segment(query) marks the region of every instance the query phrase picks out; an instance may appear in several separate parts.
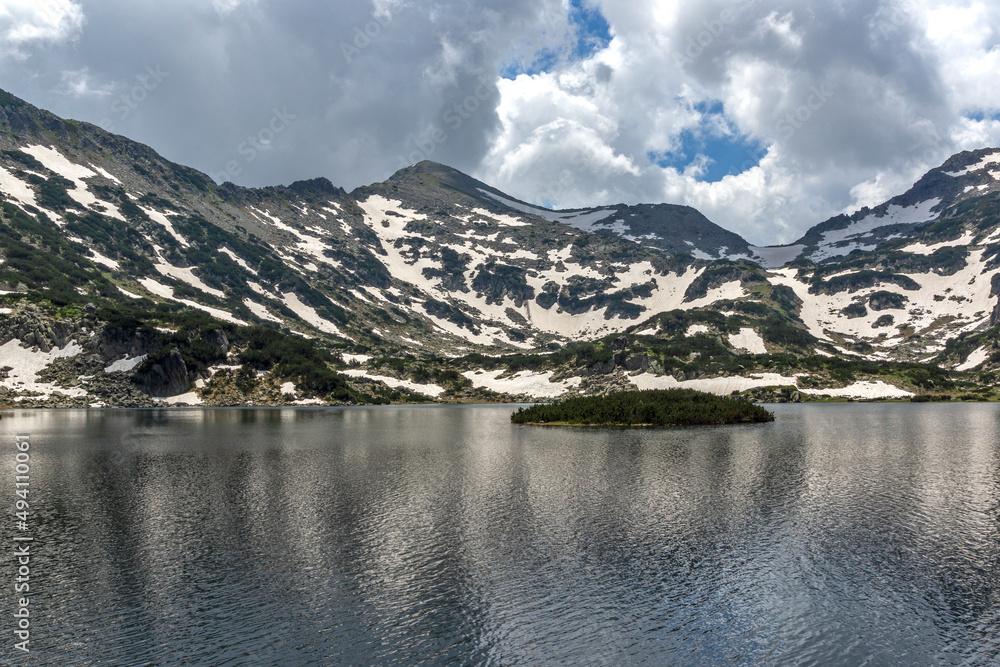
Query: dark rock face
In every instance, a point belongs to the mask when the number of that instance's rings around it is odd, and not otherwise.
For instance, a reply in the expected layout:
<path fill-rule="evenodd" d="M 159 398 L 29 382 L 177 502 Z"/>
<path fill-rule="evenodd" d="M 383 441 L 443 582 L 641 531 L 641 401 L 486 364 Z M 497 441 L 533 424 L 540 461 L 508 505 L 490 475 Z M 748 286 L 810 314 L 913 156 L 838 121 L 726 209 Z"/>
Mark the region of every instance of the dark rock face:
<path fill-rule="evenodd" d="M 646 354 L 636 354 L 626 359 L 624 365 L 626 369 L 631 372 L 634 371 L 648 371 L 650 367 L 650 360 Z"/>
<path fill-rule="evenodd" d="M 28 305 L 22 310 L 16 312 L 0 323 L 0 342 L 4 343 L 13 339 L 19 339 L 23 345 L 30 347 L 36 346 L 41 350 L 46 352 L 50 351 L 55 347 L 62 347 L 66 345 L 75 329 L 71 323 L 53 320 L 45 317 L 43 313 L 34 305 Z"/>
<path fill-rule="evenodd" d="M 154 333 L 138 330 L 131 330 L 119 327 L 106 329 L 102 332 L 98 346 L 99 353 L 107 360 L 111 361 L 122 358 L 124 356 L 135 357 L 157 352 L 159 348 Z"/>
<path fill-rule="evenodd" d="M 505 297 L 510 296 L 519 306 L 523 301 L 535 298 L 535 290 L 527 284 L 525 270 L 521 268 L 494 262 L 490 262 L 482 267 L 473 279 L 472 284 L 473 289 L 486 296 L 487 303 L 502 304 Z"/>
<path fill-rule="evenodd" d="M 619 351 L 623 350 L 627 348 L 629 344 L 628 338 L 624 336 L 619 337 L 614 339 L 611 346 L 613 350 Z"/>
<path fill-rule="evenodd" d="M 590 374 L 602 375 L 614 372 L 616 366 L 615 359 L 611 359 L 605 362 L 595 362 L 587 369 Z"/>
<path fill-rule="evenodd" d="M 880 291 L 871 295 L 869 299 L 869 305 L 873 310 L 878 311 L 893 309 L 903 309 L 909 300 L 905 295 L 890 292 Z"/>
<path fill-rule="evenodd" d="M 852 303 L 841 311 L 843 315 L 849 319 L 864 317 L 868 316 L 868 311 L 864 304 L 858 303 Z"/>
<path fill-rule="evenodd" d="M 892 326 L 894 322 L 894 316 L 887 314 L 879 317 L 873 324 L 873 328 L 879 328 Z"/>
<path fill-rule="evenodd" d="M 230 343 L 224 331 L 220 329 L 216 329 L 205 336 L 206 341 L 216 347 L 223 356 L 230 350 Z"/>
<path fill-rule="evenodd" d="M 154 364 L 146 373 L 144 379 L 144 385 L 149 394 L 154 397 L 167 397 L 185 393 L 190 389 L 191 383 L 187 367 L 179 351 L 175 348 L 162 363 Z"/>

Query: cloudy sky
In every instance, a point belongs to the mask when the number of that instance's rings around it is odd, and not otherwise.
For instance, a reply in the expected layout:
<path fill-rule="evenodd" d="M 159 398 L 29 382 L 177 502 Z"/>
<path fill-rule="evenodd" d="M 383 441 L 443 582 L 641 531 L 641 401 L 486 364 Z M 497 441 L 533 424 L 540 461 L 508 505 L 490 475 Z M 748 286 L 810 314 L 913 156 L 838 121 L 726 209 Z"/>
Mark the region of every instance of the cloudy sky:
<path fill-rule="evenodd" d="M 86 120 L 150 145 L 168 158 L 242 185 L 259 187 L 323 175 L 347 189 L 385 179 L 400 167 L 426 158 L 449 164 L 526 201 L 557 207 L 667 201 L 695 206 L 715 221 L 758 244 L 788 242 L 828 216 L 885 200 L 955 152 L 1000 144 L 1000 4 L 967 0 L 832 0 L 825 3 L 761 0 L 0 0 L 0 87 L 65 117 Z"/>

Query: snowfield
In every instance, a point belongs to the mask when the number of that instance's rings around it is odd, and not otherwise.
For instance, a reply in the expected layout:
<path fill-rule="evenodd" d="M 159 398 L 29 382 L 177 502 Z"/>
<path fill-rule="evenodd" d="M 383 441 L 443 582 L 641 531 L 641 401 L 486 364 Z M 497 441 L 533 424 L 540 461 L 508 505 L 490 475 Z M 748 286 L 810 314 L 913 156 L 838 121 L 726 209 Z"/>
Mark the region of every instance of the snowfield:
<path fill-rule="evenodd" d="M 931 210 L 942 202 L 939 198 L 935 198 L 907 207 L 890 204 L 884 216 L 878 216 L 873 213 L 861 220 L 853 222 L 844 228 L 823 232 L 823 239 L 819 244 L 819 249 L 810 255 L 814 262 L 819 262 L 829 258 L 847 255 L 855 249 L 873 249 L 876 245 L 863 242 L 864 237 L 878 228 L 892 225 L 920 223 L 936 219 L 939 214 Z M 855 241 L 852 243 L 843 244 L 849 241 Z"/>
<path fill-rule="evenodd" d="M 72 341 L 62 348 L 54 348 L 47 353 L 35 348 L 26 347 L 19 339 L 13 339 L 0 346 L 0 366 L 11 367 L 7 378 L 0 380 L 0 386 L 16 391 L 36 392 L 47 398 L 57 393 L 72 397 L 84 396 L 88 393 L 80 387 L 64 388 L 58 387 L 52 383 L 38 382 L 37 375 L 58 359 L 74 357 L 83 352 L 83 348 L 76 342 Z"/>
<path fill-rule="evenodd" d="M 984 346 L 972 352 L 968 357 L 965 362 L 955 367 L 954 370 L 962 372 L 971 370 L 981 365 L 990 357 L 992 350 Z"/>
<path fill-rule="evenodd" d="M 832 294 L 810 294 L 808 284 L 799 280 L 794 269 L 783 269 L 773 272 L 770 277 L 771 283 L 790 287 L 803 302 L 800 316 L 810 332 L 819 339 L 829 341 L 831 335 L 838 334 L 872 342 L 883 336 L 879 345 L 889 348 L 903 340 L 897 326 L 907 325 L 919 332 L 932 330 L 946 321 L 958 333 L 975 330 L 986 325 L 997 297 L 991 297 L 991 275 L 983 258 L 985 250 L 973 250 L 968 255 L 965 268 L 949 276 L 932 272 L 900 274 L 911 279 L 921 287 L 917 290 L 907 290 L 895 284 L 884 284 L 851 292 L 845 291 Z M 879 290 L 901 295 L 907 299 L 903 308 L 878 311 L 870 309 L 864 317 L 848 318 L 843 315 L 843 310 L 853 303 L 867 303 L 868 297 Z M 874 327 L 875 322 L 886 313 L 894 317 L 893 325 L 888 327 Z"/>
<path fill-rule="evenodd" d="M 104 368 L 104 373 L 123 372 L 128 372 L 134 369 L 144 362 L 148 355 L 141 355 L 132 358 L 126 357 L 113 362 Z"/>
<path fill-rule="evenodd" d="M 752 354 L 767 354 L 767 350 L 764 339 L 751 328 L 742 328 L 738 334 L 729 334 L 728 339 L 731 346 L 739 350 L 744 350 Z"/>
<path fill-rule="evenodd" d="M 435 384 L 423 384 L 382 375 L 372 374 L 365 370 L 352 369 L 350 370 L 339 371 L 341 374 L 357 378 L 379 381 L 393 388 L 401 388 L 424 394 L 433 398 L 437 398 L 444 392 L 444 388 Z"/>
<path fill-rule="evenodd" d="M 834 397 L 866 399 L 887 399 L 908 398 L 915 395 L 911 392 L 906 391 L 881 381 L 870 382 L 862 381 L 843 388 L 833 389 L 816 389 L 802 390 L 803 393 Z"/>
<path fill-rule="evenodd" d="M 754 388 L 770 386 L 795 386 L 797 382 L 797 377 L 788 377 L 773 373 L 752 374 L 747 377 L 733 376 L 728 377 L 702 378 L 679 381 L 671 375 L 659 376 L 648 373 L 628 377 L 630 381 L 637 389 L 665 389 L 680 388 L 691 389 L 724 396 Z"/>
<path fill-rule="evenodd" d="M 582 382 L 582 378 L 574 377 L 558 382 L 552 382 L 553 370 L 542 373 L 529 371 L 522 371 L 510 377 L 499 377 L 505 371 L 501 370 L 490 371 L 478 370 L 476 371 L 467 371 L 461 374 L 471 381 L 474 386 L 498 392 L 512 394 L 524 394 L 537 398 L 555 398 L 565 393 L 571 388 L 578 387 Z"/>

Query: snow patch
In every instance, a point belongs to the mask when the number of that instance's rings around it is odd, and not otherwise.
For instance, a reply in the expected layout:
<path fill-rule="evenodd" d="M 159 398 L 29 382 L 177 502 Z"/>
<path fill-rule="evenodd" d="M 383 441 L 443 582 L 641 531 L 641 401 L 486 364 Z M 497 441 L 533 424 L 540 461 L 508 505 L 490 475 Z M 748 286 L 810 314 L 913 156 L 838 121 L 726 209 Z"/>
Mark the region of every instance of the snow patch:
<path fill-rule="evenodd" d="M 40 393 L 45 397 L 49 397 L 58 392 L 68 396 L 84 396 L 87 392 L 80 387 L 65 388 L 57 387 L 54 383 L 38 382 L 37 375 L 57 359 L 74 357 L 83 352 L 83 348 L 74 340 L 62 348 L 54 348 L 47 353 L 35 348 L 26 347 L 19 339 L 12 339 L 0 347 L 0 366 L 11 367 L 7 377 L 0 381 L 0 386 L 16 391 L 27 391 Z"/>
<path fill-rule="evenodd" d="M 352 370 L 338 371 L 342 374 L 357 378 L 364 378 L 381 382 L 392 388 L 401 388 L 421 393 L 431 397 L 436 398 L 444 392 L 444 388 L 434 384 L 425 384 L 417 383 L 407 380 L 401 380 L 393 377 L 371 374 L 365 370 L 354 369 Z"/>
<path fill-rule="evenodd" d="M 22 148 L 23 152 L 33 156 L 49 170 L 69 180 L 82 183 L 81 179 L 95 176 L 96 172 L 86 167 L 72 162 L 58 151 L 53 148 L 40 145 L 34 145 Z"/>
<path fill-rule="evenodd" d="M 142 355 L 130 358 L 126 355 L 121 359 L 115 361 L 104 368 L 104 373 L 127 372 L 132 370 L 141 364 L 147 357 L 147 355 Z"/>
<path fill-rule="evenodd" d="M 219 252 L 229 256 L 235 263 L 255 276 L 259 274 L 257 271 L 249 266 L 245 260 L 244 260 L 227 247 L 220 247 Z"/>
<path fill-rule="evenodd" d="M 950 241 L 945 241 L 930 245 L 919 242 L 901 248 L 901 251 L 906 252 L 923 255 L 928 255 L 932 254 L 940 248 L 958 246 L 966 246 L 971 244 L 975 235 L 971 232 L 966 232 L 961 238 Z"/>
<path fill-rule="evenodd" d="M 627 289 L 637 285 L 646 284 L 655 277 L 655 269 L 650 261 L 645 261 L 632 265 L 628 265 L 625 270 L 616 272 L 615 281 L 617 289 Z"/>
<path fill-rule="evenodd" d="M 774 373 L 753 374 L 747 377 L 735 376 L 711 378 L 701 378 L 679 381 L 671 375 L 659 376 L 648 373 L 628 377 L 630 382 L 639 389 L 662 389 L 681 388 L 692 389 L 718 395 L 728 395 L 759 387 L 772 386 L 795 386 L 797 382 L 797 377 L 789 377 Z"/>
<path fill-rule="evenodd" d="M 556 382 L 552 382 L 553 370 L 542 373 L 527 371 L 522 371 L 511 377 L 499 378 L 504 370 L 497 370 L 491 371 L 479 370 L 462 372 L 462 375 L 468 379 L 477 387 L 482 387 L 496 392 L 512 394 L 524 394 L 538 398 L 555 398 L 567 392 L 570 388 L 579 387 L 582 382 L 582 377 L 575 377 Z"/>
<path fill-rule="evenodd" d="M 152 400 L 170 405 L 188 404 L 186 405 L 203 405 L 204 402 L 195 390 L 186 393 L 164 398 L 155 398 Z"/>
<path fill-rule="evenodd" d="M 290 292 L 282 295 L 282 299 L 286 306 L 304 321 L 321 331 L 340 336 L 344 335 L 336 325 L 323 318 L 317 313 L 315 309 L 301 301 L 296 293 Z"/>
<path fill-rule="evenodd" d="M 983 364 L 988 359 L 991 354 L 991 350 L 984 346 L 972 352 L 963 363 L 955 367 L 955 370 L 962 372 L 971 370 Z"/>
<path fill-rule="evenodd" d="M 146 290 L 153 294 L 162 298 L 181 303 L 208 313 L 216 318 L 236 324 L 241 325 L 247 325 L 247 323 L 222 310 L 201 304 L 197 302 L 187 299 L 180 299 L 175 297 L 171 288 L 158 282 L 152 278 L 143 278 L 138 281 Z"/>
<path fill-rule="evenodd" d="M 835 397 L 869 399 L 900 398 L 912 397 L 914 393 L 903 390 L 879 380 L 874 382 L 864 381 L 856 382 L 847 387 L 835 389 L 811 389 L 802 391 L 805 393 Z"/>
<path fill-rule="evenodd" d="M 876 246 L 858 242 L 852 245 L 837 247 L 835 244 L 857 239 L 879 228 L 892 225 L 921 223 L 935 219 L 940 214 L 930 211 L 941 202 L 940 198 L 935 198 L 907 207 L 902 207 L 894 204 L 889 206 L 885 214 L 879 217 L 873 213 L 858 221 L 852 222 L 844 228 L 823 232 L 823 240 L 818 244 L 820 248 L 811 255 L 812 259 L 817 262 L 827 258 L 845 255 L 858 248 L 869 250 Z"/>
<path fill-rule="evenodd" d="M 514 217 L 502 214 L 497 214 L 481 208 L 473 208 L 472 211 L 475 214 L 492 220 L 501 226 L 516 227 L 528 226 L 530 223 L 526 222 Z"/>
<path fill-rule="evenodd" d="M 975 171 L 979 171 L 985 169 L 990 165 L 1000 163 L 1000 151 L 996 151 L 987 155 L 979 162 L 959 171 L 953 172 L 944 172 L 947 176 L 957 177 L 966 175 Z"/>
<path fill-rule="evenodd" d="M 145 208 L 140 206 L 140 208 L 152 221 L 157 223 L 164 227 L 171 236 L 183 247 L 189 247 L 189 242 L 175 230 L 171 222 L 165 214 L 152 208 Z"/>
<path fill-rule="evenodd" d="M 269 312 L 265 306 L 257 303 L 248 298 L 244 298 L 243 303 L 253 314 L 262 319 L 280 324 L 280 319 Z"/>
<path fill-rule="evenodd" d="M 180 268 L 164 262 L 160 262 L 153 266 L 159 273 L 179 280 L 189 285 L 194 288 L 218 298 L 224 298 L 224 293 L 220 290 L 210 287 L 194 274 L 192 268 Z"/>
<path fill-rule="evenodd" d="M 848 319 L 842 315 L 842 310 L 856 301 L 865 302 L 868 296 L 877 291 L 888 291 L 907 297 L 903 311 L 893 310 L 895 325 L 907 325 L 913 327 L 917 333 L 930 331 L 948 318 L 952 327 L 961 327 L 948 333 L 956 334 L 977 329 L 987 323 L 996 299 L 991 296 L 990 274 L 983 259 L 984 250 L 974 250 L 967 254 L 966 267 L 949 276 L 932 272 L 903 274 L 920 286 L 915 290 L 906 290 L 893 283 L 860 289 L 852 293 L 846 291 L 833 294 L 809 294 L 809 284 L 798 280 L 795 269 L 782 269 L 774 272 L 769 278 L 771 284 L 789 286 L 803 302 L 800 317 L 811 334 L 822 340 L 830 340 L 831 333 L 858 339 L 876 339 L 885 334 L 895 334 L 895 328 L 874 328 L 874 322 L 885 313 L 870 310 L 866 316 Z M 891 337 L 883 345 L 890 346 L 896 344 Z"/>
<path fill-rule="evenodd" d="M 91 248 L 91 260 L 115 270 L 119 270 L 120 263 L 116 260 L 111 259 L 98 252 L 96 249 Z"/>
<path fill-rule="evenodd" d="M 14 199 L 23 206 L 29 206 L 38 207 L 34 192 L 28 184 L 20 179 L 0 165 L 0 190 Z"/>
<path fill-rule="evenodd" d="M 96 172 L 84 166 L 72 162 L 63 155 L 53 148 L 39 145 L 34 145 L 23 148 L 23 152 L 30 154 L 51 171 L 73 182 L 75 187 L 67 190 L 68 195 L 81 206 L 85 209 L 89 209 L 93 204 L 98 203 L 106 209 L 104 214 L 125 222 L 124 217 L 115 205 L 99 199 L 89 191 L 88 185 L 83 179 L 98 176 Z"/>
<path fill-rule="evenodd" d="M 556 211 L 520 203 L 479 188 L 480 192 L 508 207 L 526 214 L 535 215 L 552 222 L 560 222 L 587 231 L 592 230 L 594 224 L 618 213 L 616 208 Z"/>
<path fill-rule="evenodd" d="M 740 332 L 736 334 L 729 334 L 728 341 L 733 348 L 744 350 L 752 354 L 766 354 L 767 350 L 763 339 L 753 328 L 741 328 Z"/>
<path fill-rule="evenodd" d="M 313 257 L 316 261 L 340 269 L 342 264 L 322 253 L 328 246 L 326 242 L 319 237 L 307 234 L 283 222 L 267 210 L 262 211 L 252 206 L 250 208 L 265 219 L 265 221 L 295 237 L 298 241 L 291 247 L 306 255 Z M 317 272 L 319 267 L 312 263 L 307 263 L 303 267 L 312 272 Z"/>
<path fill-rule="evenodd" d="M 113 175 L 104 169 L 97 166 L 91 165 L 92 169 L 105 178 L 119 185 L 122 185 L 121 181 Z"/>

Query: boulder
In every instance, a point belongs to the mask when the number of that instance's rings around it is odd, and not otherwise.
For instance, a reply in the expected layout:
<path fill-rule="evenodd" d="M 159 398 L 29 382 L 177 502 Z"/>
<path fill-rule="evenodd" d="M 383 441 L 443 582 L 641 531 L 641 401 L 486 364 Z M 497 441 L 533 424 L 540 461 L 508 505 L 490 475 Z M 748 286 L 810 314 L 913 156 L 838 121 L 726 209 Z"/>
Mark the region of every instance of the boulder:
<path fill-rule="evenodd" d="M 627 348 L 629 344 L 628 338 L 624 336 L 620 336 L 612 341 L 611 346 L 613 350 L 619 351 L 623 350 Z"/>
<path fill-rule="evenodd" d="M 650 367 L 650 362 L 648 356 L 645 354 L 636 354 L 627 358 L 624 363 L 624 367 L 629 371 L 647 371 Z"/>
<path fill-rule="evenodd" d="M 185 393 L 191 388 L 191 381 L 187 367 L 179 351 L 175 347 L 163 362 L 154 364 L 145 374 L 142 382 L 150 396 L 157 397 L 167 397 Z"/>
<path fill-rule="evenodd" d="M 147 331 L 117 327 L 105 329 L 101 334 L 98 346 L 99 353 L 109 362 L 120 359 L 124 356 L 133 357 L 156 353 L 159 349 L 154 333 Z"/>

